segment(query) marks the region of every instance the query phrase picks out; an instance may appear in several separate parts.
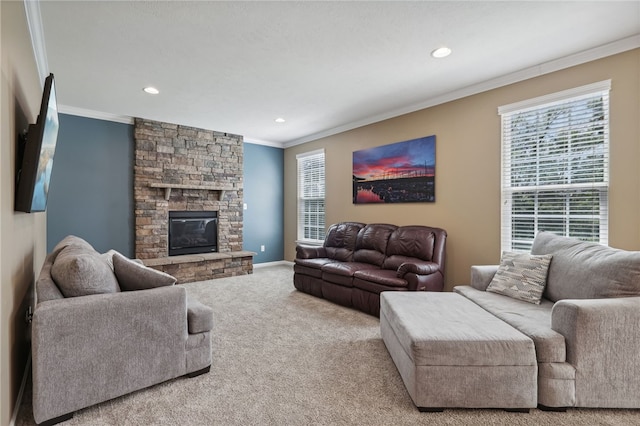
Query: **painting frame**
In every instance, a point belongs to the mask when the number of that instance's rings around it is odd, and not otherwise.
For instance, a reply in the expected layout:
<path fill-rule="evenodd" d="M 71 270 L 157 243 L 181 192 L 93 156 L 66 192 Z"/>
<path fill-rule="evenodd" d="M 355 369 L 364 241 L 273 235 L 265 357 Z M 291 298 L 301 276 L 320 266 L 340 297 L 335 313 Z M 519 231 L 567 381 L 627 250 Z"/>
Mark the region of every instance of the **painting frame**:
<path fill-rule="evenodd" d="M 352 156 L 353 204 L 393 204 L 398 203 L 435 202 L 436 142 L 435 134 L 422 137 L 370 148 L 354 151 Z"/>

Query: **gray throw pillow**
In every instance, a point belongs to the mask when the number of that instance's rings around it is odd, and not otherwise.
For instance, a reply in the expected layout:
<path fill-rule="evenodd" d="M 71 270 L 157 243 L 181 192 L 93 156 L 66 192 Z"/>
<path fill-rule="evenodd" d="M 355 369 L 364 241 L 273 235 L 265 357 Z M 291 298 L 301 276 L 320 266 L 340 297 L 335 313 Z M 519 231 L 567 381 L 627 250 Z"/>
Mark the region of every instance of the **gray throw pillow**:
<path fill-rule="evenodd" d="M 124 256 L 118 252 L 114 252 L 112 257 L 115 275 L 123 291 L 143 290 L 157 287 L 170 286 L 176 283 L 176 278 L 170 275 L 145 266 Z"/>
<path fill-rule="evenodd" d="M 63 239 L 53 248 L 52 253 L 59 249 L 62 249 L 68 246 L 73 245 L 77 245 L 85 247 L 88 250 L 94 250 L 92 246 L 88 242 L 81 238 L 73 235 L 68 235 Z"/>
<path fill-rule="evenodd" d="M 500 294 L 530 303 L 539 304 L 545 288 L 548 270 L 552 257 L 551 255 L 533 255 L 526 253 L 503 252 L 500 264 L 496 273 L 486 290 L 486 291 Z"/>
<path fill-rule="evenodd" d="M 120 291 L 115 275 L 108 265 L 95 250 L 90 249 L 83 245 L 69 245 L 62 250 L 56 258 L 51 268 L 51 276 L 63 295 L 66 297 L 75 297 L 95 294 L 112 293 Z"/>

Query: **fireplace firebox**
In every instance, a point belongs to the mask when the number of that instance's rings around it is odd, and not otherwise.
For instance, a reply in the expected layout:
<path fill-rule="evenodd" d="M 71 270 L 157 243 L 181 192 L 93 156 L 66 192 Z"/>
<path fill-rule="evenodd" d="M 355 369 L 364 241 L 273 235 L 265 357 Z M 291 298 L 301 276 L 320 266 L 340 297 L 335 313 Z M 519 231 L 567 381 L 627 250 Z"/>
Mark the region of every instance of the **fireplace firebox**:
<path fill-rule="evenodd" d="M 189 254 L 208 253 L 218 251 L 218 213 L 215 211 L 169 211 L 169 256 Z"/>

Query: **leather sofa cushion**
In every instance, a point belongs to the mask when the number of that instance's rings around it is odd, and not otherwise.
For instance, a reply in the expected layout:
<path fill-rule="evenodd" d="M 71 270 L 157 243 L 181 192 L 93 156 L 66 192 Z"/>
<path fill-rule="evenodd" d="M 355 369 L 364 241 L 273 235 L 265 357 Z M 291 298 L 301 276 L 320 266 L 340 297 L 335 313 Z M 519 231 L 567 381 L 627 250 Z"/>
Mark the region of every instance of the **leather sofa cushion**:
<path fill-rule="evenodd" d="M 396 269 L 403 263 L 409 261 L 413 258 L 424 260 L 431 261 L 433 257 L 435 238 L 433 231 L 420 226 L 403 226 L 395 230 L 390 237 L 388 243 L 386 252 L 387 256 L 382 267 L 385 269 Z"/>
<path fill-rule="evenodd" d="M 324 245 L 327 257 L 341 261 L 351 261 L 353 256 L 353 252 L 356 246 L 356 241 L 359 231 L 365 226 L 363 223 L 353 222 L 342 222 L 344 223 L 335 224 L 330 227 L 325 238 Z"/>
<path fill-rule="evenodd" d="M 327 273 L 331 274 L 344 276 L 351 277 L 358 271 L 362 271 L 368 269 L 379 270 L 379 267 L 371 264 L 366 263 L 354 262 L 334 262 L 324 265 L 322 268 L 323 273 Z"/>
<path fill-rule="evenodd" d="M 336 284 L 349 287 L 353 286 L 352 282 L 354 274 L 358 271 L 361 271 L 369 269 L 376 270 L 381 270 L 376 266 L 371 264 L 355 262 L 333 262 L 322 267 L 322 276 L 323 280 Z"/>
<path fill-rule="evenodd" d="M 321 278 L 322 276 L 322 272 L 320 268 L 312 267 L 301 264 L 298 264 L 297 261 L 295 265 L 294 263 L 294 273 L 313 277 L 317 278 Z"/>
<path fill-rule="evenodd" d="M 322 269 L 324 265 L 335 262 L 335 260 L 327 258 L 320 258 L 300 259 L 295 259 L 295 264 L 308 268 L 318 269 Z"/>
<path fill-rule="evenodd" d="M 368 290 L 370 287 L 366 285 L 367 282 L 374 283 L 387 287 L 390 287 L 394 289 L 406 287 L 408 283 L 405 279 L 397 277 L 396 271 L 391 270 L 359 270 L 353 276 L 358 280 L 354 280 L 354 287 L 356 287 Z"/>
<path fill-rule="evenodd" d="M 383 292 L 388 291 L 408 291 L 407 287 L 391 287 L 384 285 L 368 281 L 363 280 L 358 278 L 353 278 L 353 288 L 354 292 L 359 291 L 378 296 Z M 377 310 L 376 316 L 379 316 L 379 306 Z"/>
<path fill-rule="evenodd" d="M 353 287 L 353 276 L 335 274 L 331 273 L 323 272 L 322 275 L 322 280 L 324 281 L 323 286 L 328 283 L 344 287 L 349 287 L 349 288 Z M 323 292 L 324 297 L 327 298 L 327 296 Z"/>
<path fill-rule="evenodd" d="M 363 262 L 381 266 L 385 260 L 388 241 L 391 235 L 398 227 L 394 225 L 386 224 L 368 224 L 359 232 L 356 243 L 356 248 L 353 259 L 356 262 Z"/>

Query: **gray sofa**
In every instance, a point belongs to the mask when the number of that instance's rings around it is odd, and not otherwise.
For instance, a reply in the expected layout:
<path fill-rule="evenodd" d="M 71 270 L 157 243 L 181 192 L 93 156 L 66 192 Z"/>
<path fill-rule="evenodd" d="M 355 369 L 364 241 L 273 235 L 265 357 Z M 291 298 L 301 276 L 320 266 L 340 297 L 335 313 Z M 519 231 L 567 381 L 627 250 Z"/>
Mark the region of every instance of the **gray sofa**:
<path fill-rule="evenodd" d="M 211 364 L 211 332 L 213 324 L 213 314 L 210 308 L 187 296 L 185 287 L 175 286 L 175 277 L 148 268 L 113 251 L 103 254 L 97 253 L 89 243 L 77 237 L 69 236 L 59 243 L 47 256 L 36 284 L 36 306 L 34 311 L 32 329 L 33 415 L 37 423 L 53 424 L 71 418 L 74 411 L 183 375 L 194 376 L 208 372 Z"/>
<path fill-rule="evenodd" d="M 473 266 L 471 273 L 471 286 L 455 286 L 454 291 L 475 303 L 533 340 L 538 364 L 538 404 L 544 407 L 585 407 L 640 408 L 640 252 L 625 251 L 555 235 L 546 231 L 536 234 L 531 255 L 552 255 L 541 304 L 530 303 L 487 290 L 499 266 Z"/>

